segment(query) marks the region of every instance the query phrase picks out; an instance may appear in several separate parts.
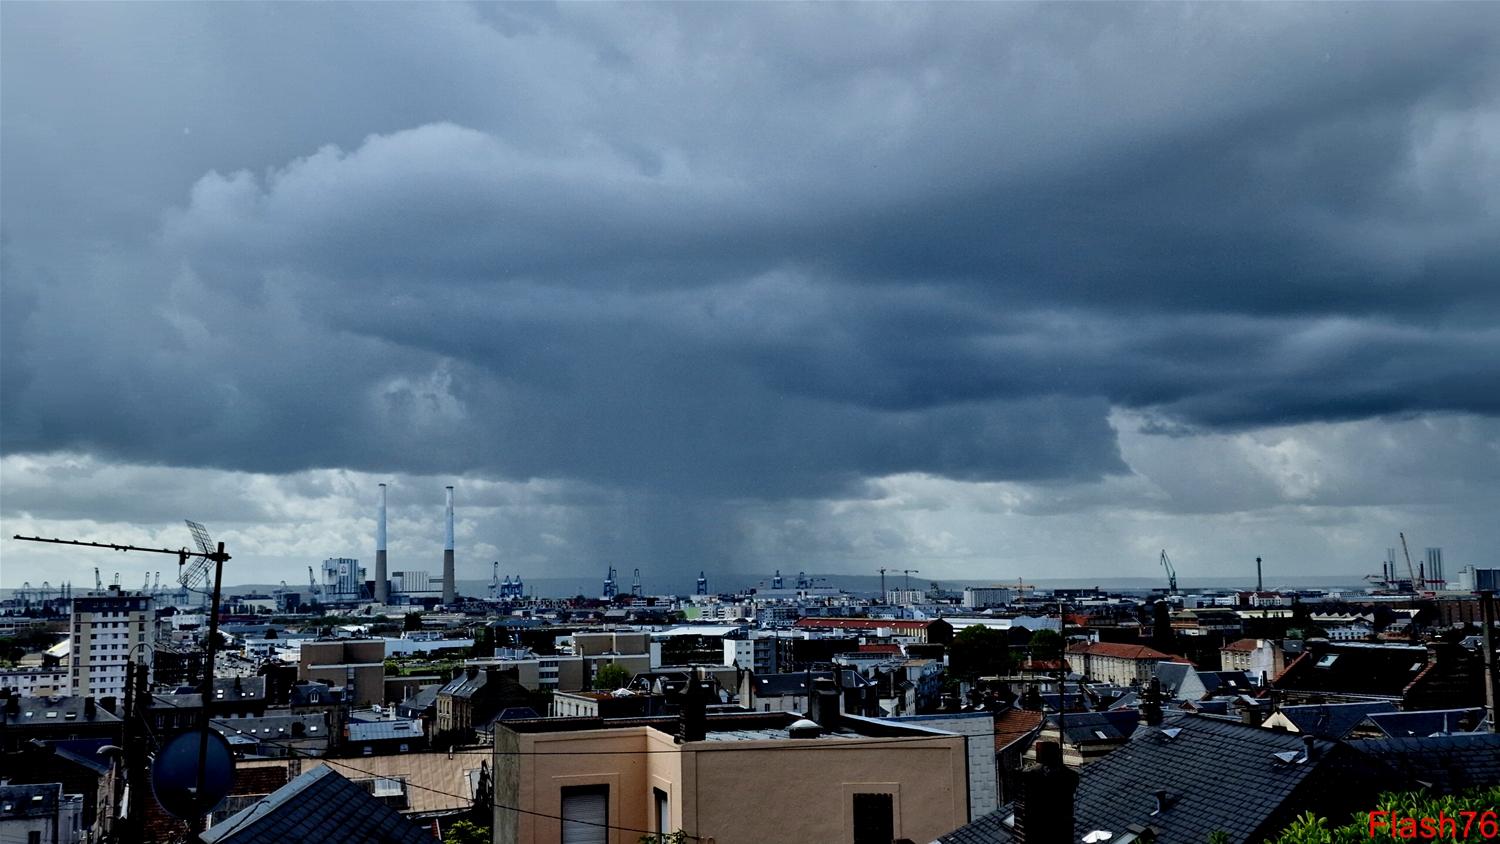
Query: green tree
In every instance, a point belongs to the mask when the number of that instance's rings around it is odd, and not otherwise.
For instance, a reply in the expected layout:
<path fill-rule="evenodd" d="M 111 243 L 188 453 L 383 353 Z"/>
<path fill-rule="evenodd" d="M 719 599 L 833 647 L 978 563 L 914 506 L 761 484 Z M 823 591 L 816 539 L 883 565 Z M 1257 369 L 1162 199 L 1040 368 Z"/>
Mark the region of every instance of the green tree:
<path fill-rule="evenodd" d="M 612 691 L 625 686 L 629 683 L 633 676 L 629 670 L 617 664 L 611 663 L 601 667 L 595 676 L 594 689 L 601 691 Z"/>
<path fill-rule="evenodd" d="M 638 844 L 687 844 L 688 840 L 686 833 L 682 830 L 678 830 L 669 834 L 651 833 L 640 836 L 638 840 Z"/>
<path fill-rule="evenodd" d="M 980 676 L 1001 675 L 1008 673 L 1011 663 L 1008 635 L 1004 632 L 979 625 L 974 625 L 965 628 L 957 633 L 949 647 L 949 670 L 959 678 L 971 680 Z"/>
<path fill-rule="evenodd" d="M 1423 834 L 1419 826 L 1425 818 L 1454 817 L 1457 826 L 1456 835 L 1443 835 L 1441 840 L 1457 843 L 1490 841 L 1500 835 L 1500 786 L 1472 790 L 1459 795 L 1435 795 L 1424 791 L 1390 792 L 1381 795 L 1372 809 L 1358 812 L 1345 824 L 1333 826 L 1327 818 L 1307 812 L 1270 840 L 1267 844 L 1354 844 L 1373 841 L 1406 841 L 1433 836 Z"/>
<path fill-rule="evenodd" d="M 1063 651 L 1063 640 L 1059 632 L 1049 629 L 1041 629 L 1034 632 L 1030 638 L 1028 645 L 1033 659 L 1053 660 L 1061 658 Z"/>
<path fill-rule="evenodd" d="M 420 613 L 414 612 L 409 612 L 404 615 L 403 622 L 403 631 L 417 631 L 422 629 L 422 617 Z"/>
<path fill-rule="evenodd" d="M 449 827 L 443 839 L 443 844 L 491 844 L 491 832 L 489 826 L 483 826 L 469 821 L 461 820 Z"/>

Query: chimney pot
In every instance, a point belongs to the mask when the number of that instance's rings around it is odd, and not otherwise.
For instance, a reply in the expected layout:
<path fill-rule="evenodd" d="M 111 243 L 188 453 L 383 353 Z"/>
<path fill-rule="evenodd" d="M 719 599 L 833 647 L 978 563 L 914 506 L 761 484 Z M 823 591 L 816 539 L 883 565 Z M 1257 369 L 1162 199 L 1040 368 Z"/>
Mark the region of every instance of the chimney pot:
<path fill-rule="evenodd" d="M 837 729 L 841 723 L 840 696 L 837 686 L 831 678 L 820 678 L 814 681 L 809 700 L 809 716 L 827 731 L 831 732 Z"/>
<path fill-rule="evenodd" d="M 1309 734 L 1303 734 L 1302 739 L 1304 747 L 1304 760 L 1314 760 L 1318 758 L 1318 749 L 1316 745 L 1315 737 Z"/>

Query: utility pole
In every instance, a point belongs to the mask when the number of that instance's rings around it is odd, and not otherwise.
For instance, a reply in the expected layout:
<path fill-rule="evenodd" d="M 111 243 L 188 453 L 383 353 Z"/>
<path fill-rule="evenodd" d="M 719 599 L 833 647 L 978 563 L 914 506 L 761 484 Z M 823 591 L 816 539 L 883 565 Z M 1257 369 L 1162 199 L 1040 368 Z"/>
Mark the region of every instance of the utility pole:
<path fill-rule="evenodd" d="M 1496 661 L 1496 632 L 1495 628 L 1496 616 L 1493 590 L 1481 590 L 1479 594 L 1481 607 L 1481 616 L 1484 627 L 1483 650 L 1485 663 L 1484 676 L 1487 708 L 1490 722 L 1490 729 L 1492 733 L 1500 732 L 1500 701 L 1500 667 Z"/>

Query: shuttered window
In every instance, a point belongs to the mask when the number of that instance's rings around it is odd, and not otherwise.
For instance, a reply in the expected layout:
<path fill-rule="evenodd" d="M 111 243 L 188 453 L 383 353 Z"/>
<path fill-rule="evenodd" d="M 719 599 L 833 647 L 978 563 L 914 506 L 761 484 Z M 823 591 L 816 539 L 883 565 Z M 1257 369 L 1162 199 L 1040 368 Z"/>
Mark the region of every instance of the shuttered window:
<path fill-rule="evenodd" d="M 561 790 L 562 818 L 563 816 L 561 844 L 608 844 L 608 786 L 565 787 Z"/>
<path fill-rule="evenodd" d="M 853 816 L 854 844 L 891 844 L 895 837 L 892 794 L 886 793 L 855 793 L 853 797 Z"/>

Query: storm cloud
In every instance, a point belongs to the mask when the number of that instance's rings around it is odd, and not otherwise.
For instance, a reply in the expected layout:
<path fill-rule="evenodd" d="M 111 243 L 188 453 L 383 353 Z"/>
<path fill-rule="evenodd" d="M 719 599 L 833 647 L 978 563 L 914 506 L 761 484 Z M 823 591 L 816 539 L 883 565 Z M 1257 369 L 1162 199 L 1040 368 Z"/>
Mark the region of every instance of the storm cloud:
<path fill-rule="evenodd" d="M 1003 558 L 978 527 L 930 524 L 887 505 L 918 486 L 944 509 L 1007 513 L 1006 532 L 1114 507 L 1120 543 L 1149 514 L 1276 514 L 1289 525 L 1325 525 L 1327 515 L 1419 506 L 1403 488 L 1443 489 L 1458 512 L 1496 501 L 1500 435 L 1500 10 L 1483 4 L 1162 5 L 396 5 L 5 6 L 0 385 L 5 519 L 86 518 L 84 503 L 118 521 L 164 522 L 169 505 L 123 507 L 17 480 L 83 460 L 98 484 L 111 472 L 231 485 L 248 479 L 285 498 L 285 479 L 462 476 L 472 489 L 567 490 L 543 528 L 492 512 L 484 541 L 515 560 L 594 562 L 613 552 L 679 569 L 953 553 L 952 577 Z M 262 504 L 223 514 L 249 531 Z M 1101 566 L 1112 554 L 1077 548 L 1080 567 Z M 307 499 L 359 497 L 352 485 Z M 1298 459 L 1320 454 L 1316 483 Z M 317 521 L 313 504 L 280 518 Z M 1497 536 L 1462 530 L 1476 549 Z"/>

